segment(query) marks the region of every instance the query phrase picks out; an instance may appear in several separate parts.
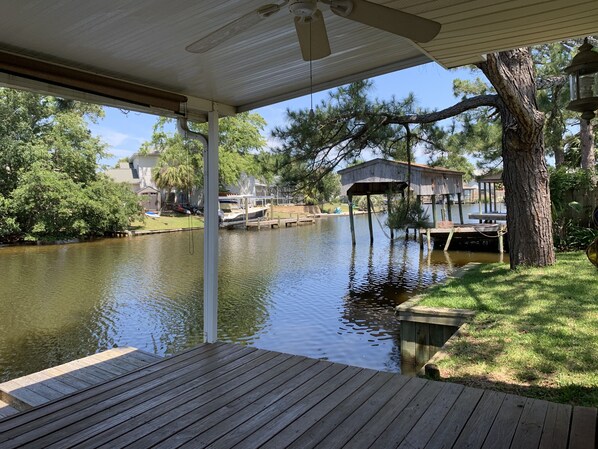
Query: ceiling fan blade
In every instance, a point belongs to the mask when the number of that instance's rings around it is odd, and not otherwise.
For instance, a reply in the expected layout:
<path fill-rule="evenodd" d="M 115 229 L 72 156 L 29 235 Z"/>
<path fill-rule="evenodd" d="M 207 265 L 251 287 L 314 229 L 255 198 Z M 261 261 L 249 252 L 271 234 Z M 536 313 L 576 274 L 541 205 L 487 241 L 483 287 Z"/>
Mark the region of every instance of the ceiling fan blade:
<path fill-rule="evenodd" d="M 306 20 L 299 17 L 294 18 L 295 25 L 303 59 L 306 61 L 321 59 L 331 54 L 331 52 L 323 16 L 320 10 L 316 10 L 310 19 Z"/>
<path fill-rule="evenodd" d="M 440 23 L 415 15 L 403 12 L 399 10 L 364 0 L 353 0 L 336 2 L 333 0 L 328 2 L 333 13 L 342 17 L 407 38 L 416 42 L 427 42 L 433 39 L 438 33 L 441 27 Z"/>
<path fill-rule="evenodd" d="M 193 53 L 202 53 L 206 52 L 225 41 L 245 31 L 254 26 L 263 20 L 279 11 L 284 4 L 283 5 L 275 4 L 268 4 L 240 17 L 197 41 L 187 46 L 186 51 Z"/>

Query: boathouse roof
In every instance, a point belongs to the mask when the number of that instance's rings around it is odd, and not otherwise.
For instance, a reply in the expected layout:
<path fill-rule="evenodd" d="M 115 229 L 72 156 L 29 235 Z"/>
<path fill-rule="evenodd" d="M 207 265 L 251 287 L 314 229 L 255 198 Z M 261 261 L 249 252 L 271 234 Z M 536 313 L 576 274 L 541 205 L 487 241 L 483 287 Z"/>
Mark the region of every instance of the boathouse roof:
<path fill-rule="evenodd" d="M 407 187 L 408 163 L 401 161 L 395 161 L 378 158 L 339 171 L 341 178 L 341 195 L 348 195 L 385 194 L 391 191 L 401 191 Z M 411 190 L 417 195 L 435 195 L 463 193 L 463 172 L 440 167 L 433 167 L 421 164 L 411 163 Z"/>

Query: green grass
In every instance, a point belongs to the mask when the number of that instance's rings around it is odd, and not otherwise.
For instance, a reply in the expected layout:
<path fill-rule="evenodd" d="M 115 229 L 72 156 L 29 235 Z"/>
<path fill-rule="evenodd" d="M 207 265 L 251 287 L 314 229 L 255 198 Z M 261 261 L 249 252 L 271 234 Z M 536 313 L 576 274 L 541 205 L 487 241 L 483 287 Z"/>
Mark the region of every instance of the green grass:
<path fill-rule="evenodd" d="M 481 265 L 460 278 L 429 290 L 419 305 L 474 309 L 477 313 L 473 321 L 464 327 L 464 335 L 448 348 L 449 357 L 439 360 L 438 365 L 444 379 L 452 381 L 565 403 L 598 407 L 598 271 L 588 261 L 583 252 L 557 254 L 556 266 L 535 269 L 527 268 L 512 271 L 502 264 Z"/>
<path fill-rule="evenodd" d="M 145 221 L 134 221 L 128 230 L 142 231 L 149 230 L 164 230 L 185 228 L 194 227 L 199 227 L 203 228 L 203 218 L 195 216 L 184 216 L 163 216 L 156 218 L 145 217 Z"/>

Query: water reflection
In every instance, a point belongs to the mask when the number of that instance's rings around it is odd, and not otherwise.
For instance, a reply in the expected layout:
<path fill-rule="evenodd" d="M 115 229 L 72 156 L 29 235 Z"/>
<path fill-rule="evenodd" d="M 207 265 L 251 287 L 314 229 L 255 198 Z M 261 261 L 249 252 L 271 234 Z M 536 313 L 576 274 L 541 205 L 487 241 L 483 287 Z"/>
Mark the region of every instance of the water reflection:
<path fill-rule="evenodd" d="M 366 217 L 356 217 L 357 247 L 352 247 L 348 219 L 340 217 L 322 220 L 311 226 L 259 232 L 234 231 L 220 232 L 219 291 L 219 335 L 222 340 L 378 369 L 399 371 L 398 338 L 394 307 L 414 293 L 445 277 L 453 266 L 459 266 L 472 260 L 499 260 L 497 254 L 451 252 L 449 260 L 441 251 L 421 253 L 416 241 L 400 239 L 390 244 L 380 229 L 375 229 L 375 245 L 370 248 Z M 175 353 L 200 342 L 202 334 L 202 232 L 167 234 L 127 239 L 115 239 L 63 246 L 0 248 L 0 380 L 12 378 L 112 347 L 128 345 L 161 355 Z"/>

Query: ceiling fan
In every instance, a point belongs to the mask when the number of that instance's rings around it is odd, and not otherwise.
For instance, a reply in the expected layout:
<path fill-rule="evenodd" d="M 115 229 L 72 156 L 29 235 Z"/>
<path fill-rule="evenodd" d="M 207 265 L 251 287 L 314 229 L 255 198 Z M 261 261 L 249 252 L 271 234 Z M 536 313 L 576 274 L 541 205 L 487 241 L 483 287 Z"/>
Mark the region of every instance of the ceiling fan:
<path fill-rule="evenodd" d="M 438 22 L 365 0 L 287 0 L 278 4 L 267 4 L 249 13 L 244 15 L 186 47 L 187 51 L 194 53 L 203 53 L 208 51 L 225 41 L 249 29 L 263 20 L 279 12 L 287 4 L 290 11 L 294 16 L 294 22 L 302 54 L 304 60 L 309 61 L 323 58 L 331 54 L 327 33 L 322 13 L 318 8 L 318 2 L 328 5 L 331 11 L 338 16 L 398 35 L 417 42 L 428 42 L 438 34 L 441 26 Z"/>

